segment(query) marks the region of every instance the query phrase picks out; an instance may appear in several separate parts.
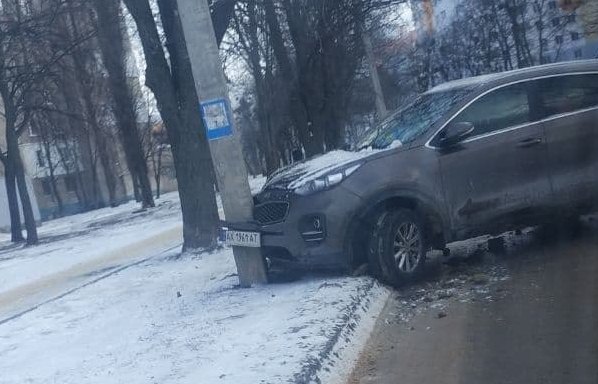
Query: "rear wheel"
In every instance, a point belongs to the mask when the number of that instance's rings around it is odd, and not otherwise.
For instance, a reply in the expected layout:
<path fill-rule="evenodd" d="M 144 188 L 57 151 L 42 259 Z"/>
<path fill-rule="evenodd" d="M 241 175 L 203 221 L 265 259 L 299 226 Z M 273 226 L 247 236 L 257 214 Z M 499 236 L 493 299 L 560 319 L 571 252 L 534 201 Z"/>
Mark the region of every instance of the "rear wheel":
<path fill-rule="evenodd" d="M 386 215 L 378 239 L 378 256 L 382 279 L 395 287 L 415 280 L 419 277 L 423 268 L 428 247 L 425 227 L 421 218 L 416 212 L 406 209 L 399 209 Z"/>

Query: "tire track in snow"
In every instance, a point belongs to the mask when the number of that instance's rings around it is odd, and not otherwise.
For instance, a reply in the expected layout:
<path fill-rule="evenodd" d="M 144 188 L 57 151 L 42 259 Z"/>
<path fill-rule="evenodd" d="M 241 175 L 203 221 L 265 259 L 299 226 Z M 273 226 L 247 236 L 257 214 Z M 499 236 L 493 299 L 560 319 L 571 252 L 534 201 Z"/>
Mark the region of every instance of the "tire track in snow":
<path fill-rule="evenodd" d="M 180 246 L 182 237 L 182 226 L 178 224 L 158 234 L 138 239 L 119 248 L 99 255 L 93 259 L 78 263 L 56 273 L 51 274 L 30 282 L 0 293 L 0 313 L 6 314 L 12 312 L 16 314 L 0 320 L 0 325 L 22 315 L 44 304 L 64 296 L 69 293 L 100 280 L 121 270 L 140 263 L 163 252 Z M 75 288 L 69 290 L 65 293 L 60 293 L 60 289 L 70 281 L 98 271 L 112 269 L 134 259 L 133 262 L 104 274 L 100 277 Z"/>

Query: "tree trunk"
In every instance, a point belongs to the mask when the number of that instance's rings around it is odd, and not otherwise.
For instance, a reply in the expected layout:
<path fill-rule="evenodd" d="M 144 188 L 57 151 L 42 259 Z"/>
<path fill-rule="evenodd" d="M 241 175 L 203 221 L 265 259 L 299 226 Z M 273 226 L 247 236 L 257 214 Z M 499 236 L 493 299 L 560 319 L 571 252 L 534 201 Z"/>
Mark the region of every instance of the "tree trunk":
<path fill-rule="evenodd" d="M 142 202 L 142 196 L 140 190 L 138 179 L 136 176 L 136 175 L 133 174 L 131 175 L 132 181 L 134 196 L 134 198 L 136 202 Z"/>
<path fill-rule="evenodd" d="M 11 242 L 22 242 L 25 240 L 22 234 L 21 219 L 18 200 L 15 175 L 13 167 L 9 164 L 8 159 L 4 160 L 5 176 L 5 183 L 9 208 L 11 227 Z"/>
<path fill-rule="evenodd" d="M 162 146 L 160 143 L 158 150 L 157 157 L 157 169 L 154 169 L 155 174 L 156 194 L 156 199 L 160 198 L 161 179 L 162 159 L 162 155 L 163 151 Z"/>
<path fill-rule="evenodd" d="M 39 133 L 43 150 L 43 154 L 48 167 L 51 192 L 52 198 L 56 201 L 58 208 L 58 216 L 62 217 L 64 214 L 64 208 L 62 198 L 57 188 L 55 172 L 55 165 L 52 158 L 51 148 L 52 150 L 51 142 L 52 140 L 47 130 L 42 127 L 38 122 L 38 116 L 33 116 L 30 125 Z"/>
<path fill-rule="evenodd" d="M 231 19 L 234 13 L 235 6 L 238 0 L 216 0 L 211 2 L 211 16 L 218 46 L 220 44 L 228 28 Z"/>
<path fill-rule="evenodd" d="M 149 179 L 147 166 L 138 132 L 134 98 L 127 81 L 126 64 L 126 53 L 124 48 L 123 37 L 121 30 L 122 26 L 119 9 L 120 2 L 116 0 L 96 0 L 94 4 L 98 20 L 97 24 L 99 45 L 102 52 L 103 62 L 108 74 L 109 85 L 114 99 L 114 113 L 122 136 L 124 150 L 132 177 L 137 180 L 143 208 L 155 207 Z"/>
<path fill-rule="evenodd" d="M 112 164 L 108 146 L 109 145 L 107 135 L 104 129 L 99 125 L 96 109 L 96 104 L 93 99 L 93 83 L 89 79 L 90 75 L 87 71 L 85 62 L 89 55 L 86 51 L 84 46 L 76 46 L 71 57 L 74 70 L 72 76 L 73 82 L 77 89 L 78 99 L 76 103 L 81 112 L 85 117 L 84 125 L 89 136 L 93 137 L 104 175 L 108 196 L 110 206 L 117 206 L 116 191 L 117 178 Z M 76 40 L 80 38 L 80 34 L 79 27 L 76 20 L 78 15 L 74 12 L 72 0 L 67 1 L 68 12 L 66 15 L 66 21 L 71 28 L 64 28 L 73 36 L 70 36 L 71 40 Z M 97 176 L 97 169 L 93 174 Z"/>
<path fill-rule="evenodd" d="M 36 224 L 31 202 L 27 187 L 25 175 L 21 160 L 19 155 L 17 152 L 16 165 L 16 180 L 22 207 L 25 226 L 27 233 L 27 245 L 33 245 L 38 243 L 38 237 Z"/>
<path fill-rule="evenodd" d="M 289 93 L 289 100 L 290 114 L 296 130 L 299 140 L 304 147 L 305 151 L 307 157 L 311 157 L 322 152 L 323 148 L 319 140 L 317 133 L 313 131 L 313 121 L 310 119 L 307 99 L 301 92 L 299 80 L 296 73 L 293 69 L 287 48 L 286 48 L 280 24 L 272 0 L 265 0 L 264 5 L 266 20 L 271 37 L 272 43 L 272 49 L 277 62 L 284 77 L 290 80 L 291 89 Z M 297 57 L 303 57 L 305 51 L 302 40 L 299 33 L 301 21 L 291 3 L 287 0 L 284 0 L 284 7 L 289 26 L 289 29 Z"/>
<path fill-rule="evenodd" d="M 90 180 L 86 180 L 85 185 L 82 185 L 82 190 L 86 191 L 89 187 L 89 193 L 91 196 L 88 200 L 87 209 L 97 209 L 105 205 L 102 192 L 99 187 L 98 167 L 96 155 L 93 150 L 92 133 L 90 132 L 83 132 L 84 136 L 81 141 L 84 145 L 86 150 L 87 160 L 90 170 L 89 178 Z M 76 170 L 77 174 L 80 174 L 80 169 L 75 161 Z"/>
<path fill-rule="evenodd" d="M 51 146 L 46 140 L 42 139 L 44 142 L 43 144 L 46 161 L 48 164 L 50 184 L 51 188 L 52 196 L 56 202 L 58 207 L 58 214 L 61 218 L 64 214 L 64 205 L 56 184 L 55 169 L 54 165 L 52 161 L 51 150 Z"/>
<path fill-rule="evenodd" d="M 247 3 L 247 40 L 243 40 L 245 49 L 249 58 L 250 68 L 255 84 L 256 102 L 257 116 L 259 127 L 262 132 L 265 151 L 265 156 L 267 172 L 269 174 L 279 168 L 280 158 L 276 145 L 278 135 L 274 130 L 270 116 L 271 114 L 268 107 L 272 104 L 269 98 L 268 83 L 272 84 L 272 76 L 263 76 L 262 60 L 260 54 L 260 44 L 258 36 L 257 5 L 255 0 L 249 0 Z M 240 30 L 240 26 L 237 22 L 237 32 L 240 36 L 244 33 Z"/>
<path fill-rule="evenodd" d="M 106 142 L 102 132 L 98 132 L 96 136 L 97 149 L 100 162 L 104 175 L 105 182 L 108 193 L 109 205 L 112 207 L 116 207 L 118 203 L 116 195 L 116 177 L 110 154 L 108 152 L 108 143 Z"/>
<path fill-rule="evenodd" d="M 64 143 L 68 153 L 61 154 L 63 166 L 70 172 L 76 174 L 78 179 L 78 184 L 83 200 L 82 202 L 86 210 L 95 209 L 104 205 L 102 193 L 99 188 L 97 159 L 94 150 L 95 138 L 99 133 L 100 127 L 94 124 L 94 118 L 89 113 L 86 88 L 82 81 L 85 75 L 79 70 L 76 59 L 74 59 L 74 72 L 63 71 L 61 79 L 63 84 L 72 84 L 72 86 L 59 86 L 67 108 L 85 117 L 84 122 L 73 117 L 68 117 L 70 131 L 75 135 L 79 150 L 72 148 L 67 139 Z M 83 175 L 78 159 L 79 152 L 81 155 L 81 159 L 84 169 L 88 169 L 89 174 Z M 74 170 L 70 164 L 70 160 L 74 160 Z M 85 109 L 81 103 L 82 99 L 85 104 Z M 76 53 L 73 58 L 77 57 Z"/>
<path fill-rule="evenodd" d="M 27 244 L 29 245 L 36 244 L 38 240 L 35 220 L 32 207 L 31 202 L 27 188 L 25 176 L 19 153 L 18 142 L 14 128 L 14 123 L 11 124 L 7 114 L 7 123 L 6 127 L 7 145 L 8 148 L 7 155 L 8 168 L 12 169 L 17 188 L 20 201 L 27 234 Z"/>
<path fill-rule="evenodd" d="M 198 99 L 195 91 L 194 82 L 184 40 L 179 21 L 175 19 L 174 11 L 168 9 L 172 4 L 159 3 L 164 30 L 166 34 L 170 63 L 170 67 L 165 56 L 150 6 L 148 1 L 132 0 L 124 0 L 125 4 L 135 20 L 147 62 L 146 73 L 146 83 L 155 95 L 160 113 L 164 122 L 171 145 L 177 179 L 183 219 L 184 249 L 190 249 L 214 246 L 216 242 L 218 219 L 218 214 L 214 190 L 215 180 L 213 167 L 206 134 L 198 112 Z"/>
<path fill-rule="evenodd" d="M 377 113 L 377 117 L 379 121 L 383 120 L 388 115 L 388 111 L 383 91 L 381 84 L 377 65 L 376 64 L 372 43 L 368 31 L 363 30 L 361 33 L 366 55 L 366 61 L 367 61 L 375 97 L 375 102 Z"/>
<path fill-rule="evenodd" d="M 4 105 L 5 126 L 6 132 L 7 157 L 6 161 L 10 169 L 14 171 L 24 219 L 27 233 L 27 245 L 37 244 L 38 240 L 36 225 L 30 198 L 28 193 L 24 171 L 20 155 L 18 140 L 15 124 L 16 116 L 16 109 L 10 94 L 4 82 L 0 86 L 0 93 L 2 97 Z"/>

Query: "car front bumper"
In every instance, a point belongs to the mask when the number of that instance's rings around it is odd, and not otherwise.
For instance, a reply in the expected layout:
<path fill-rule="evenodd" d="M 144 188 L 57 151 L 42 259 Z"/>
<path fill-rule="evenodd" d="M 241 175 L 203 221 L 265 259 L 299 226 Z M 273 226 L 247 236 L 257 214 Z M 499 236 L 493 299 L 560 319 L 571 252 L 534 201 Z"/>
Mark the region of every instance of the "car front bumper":
<path fill-rule="evenodd" d="M 283 221 L 269 224 L 261 224 L 256 221 L 244 223 L 223 223 L 223 226 L 231 230 L 248 231 L 254 231 L 261 233 L 261 242 L 262 254 L 274 262 L 281 261 L 292 264 L 300 268 L 317 270 L 324 269 L 347 269 L 350 262 L 346 254 L 346 241 L 347 232 L 351 219 L 361 203 L 360 198 L 340 185 L 330 190 L 324 191 L 308 196 L 291 195 L 288 212 Z"/>

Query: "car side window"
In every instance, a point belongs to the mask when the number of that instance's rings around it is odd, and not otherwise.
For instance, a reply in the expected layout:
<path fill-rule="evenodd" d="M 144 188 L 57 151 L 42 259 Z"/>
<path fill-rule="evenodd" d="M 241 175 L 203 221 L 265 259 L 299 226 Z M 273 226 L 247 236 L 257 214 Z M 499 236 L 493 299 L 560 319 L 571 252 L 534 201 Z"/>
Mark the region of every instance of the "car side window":
<path fill-rule="evenodd" d="M 573 112 L 587 108 L 598 106 L 598 74 L 591 74 L 587 75 L 571 75 L 548 78 L 536 81 L 534 92 L 539 104 L 539 112 L 541 118 L 546 118 L 560 114 Z"/>
<path fill-rule="evenodd" d="M 519 83 L 495 90 L 483 96 L 470 105 L 453 120 L 452 123 L 467 122 L 474 124 L 474 130 L 470 136 L 476 136 L 518 125 L 530 122 L 530 110 L 528 98 L 528 87 L 526 83 Z"/>

